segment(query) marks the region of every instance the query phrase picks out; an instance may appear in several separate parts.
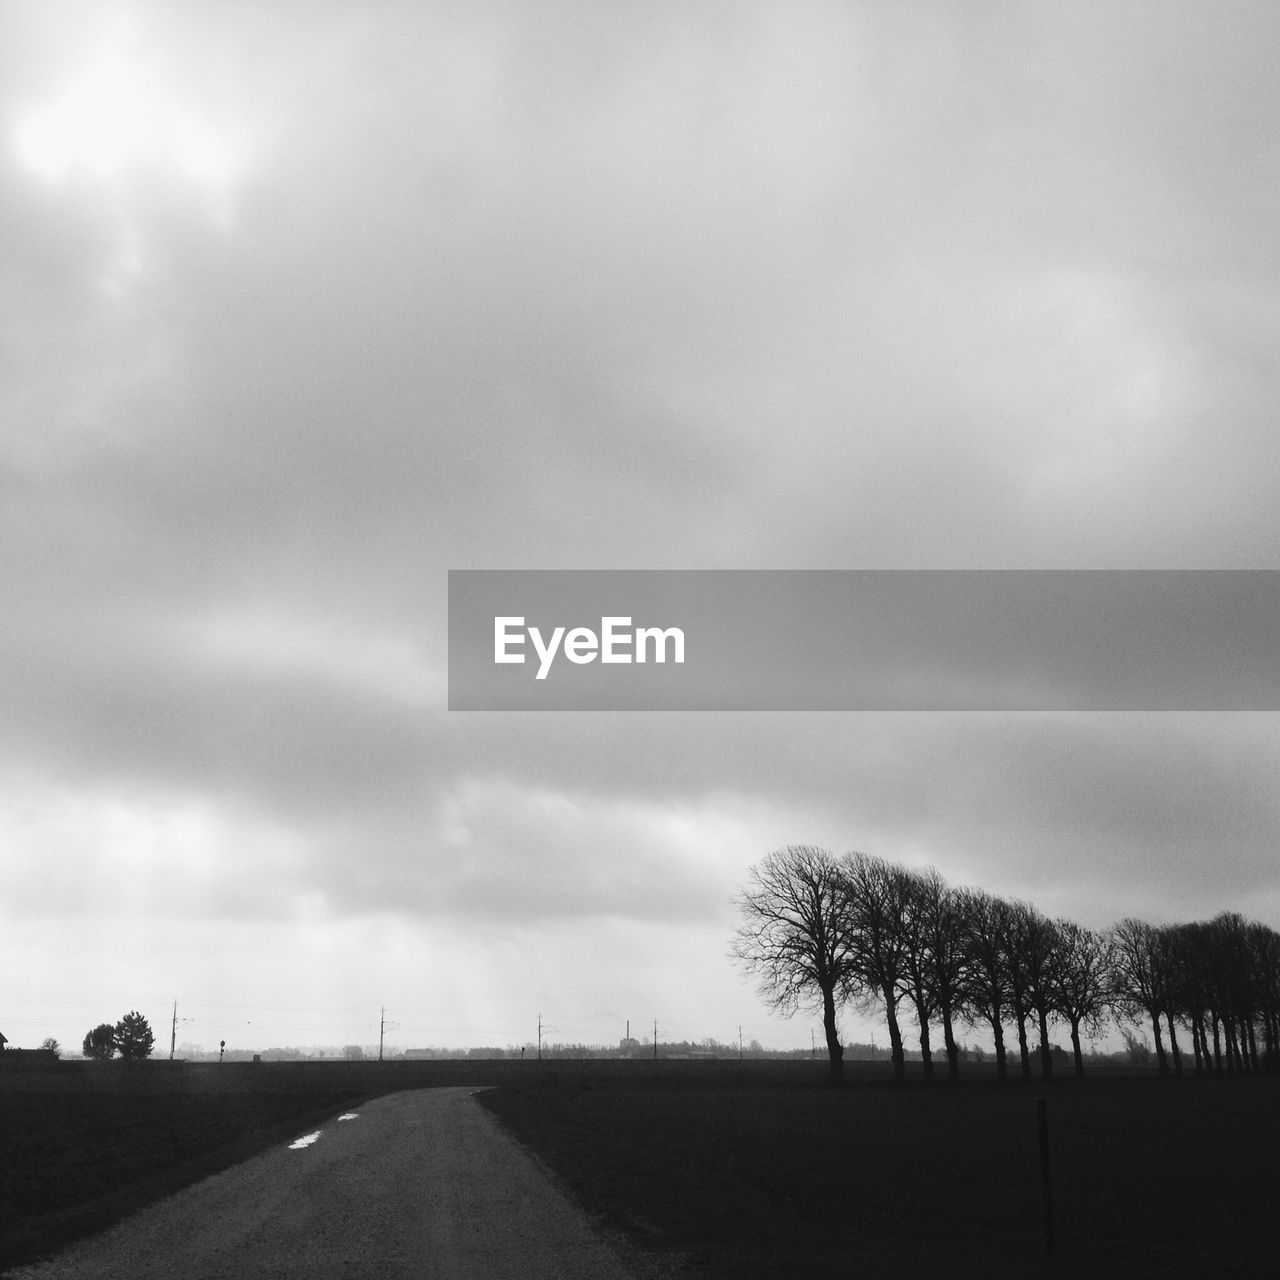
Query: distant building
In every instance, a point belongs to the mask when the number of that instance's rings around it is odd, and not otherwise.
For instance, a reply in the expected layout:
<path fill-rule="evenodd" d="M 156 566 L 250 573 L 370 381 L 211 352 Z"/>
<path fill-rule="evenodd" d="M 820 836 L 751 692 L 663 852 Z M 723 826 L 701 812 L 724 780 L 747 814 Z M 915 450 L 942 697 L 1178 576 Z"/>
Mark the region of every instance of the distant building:
<path fill-rule="evenodd" d="M 0 1054 L 5 1070 L 17 1070 L 27 1067 L 38 1067 L 43 1064 L 57 1061 L 57 1055 L 52 1049 L 44 1048 L 33 1049 L 9 1048 L 7 1038 L 0 1032 Z"/>
<path fill-rule="evenodd" d="M 643 1049 L 641 1042 L 634 1038 L 626 1037 L 621 1040 L 619 1046 L 619 1051 L 622 1056 L 626 1057 L 639 1056 Z"/>

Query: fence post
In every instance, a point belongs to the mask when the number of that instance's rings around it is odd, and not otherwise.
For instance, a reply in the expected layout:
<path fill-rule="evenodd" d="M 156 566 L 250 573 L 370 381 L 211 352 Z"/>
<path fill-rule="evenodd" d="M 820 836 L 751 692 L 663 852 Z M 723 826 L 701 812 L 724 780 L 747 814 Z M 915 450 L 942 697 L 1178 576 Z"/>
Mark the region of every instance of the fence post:
<path fill-rule="evenodd" d="M 1036 1103 L 1039 1155 L 1041 1171 L 1043 1230 L 1047 1257 L 1053 1258 L 1055 1251 L 1052 1203 L 1052 1189 L 1047 1112 L 1047 1101 L 1045 1097 L 1038 1097 Z"/>

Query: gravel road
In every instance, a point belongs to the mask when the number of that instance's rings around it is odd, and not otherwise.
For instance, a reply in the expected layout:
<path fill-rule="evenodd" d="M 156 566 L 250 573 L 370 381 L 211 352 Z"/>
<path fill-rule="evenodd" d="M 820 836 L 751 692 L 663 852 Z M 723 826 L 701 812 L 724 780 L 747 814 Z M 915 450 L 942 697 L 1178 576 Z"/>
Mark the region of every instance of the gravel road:
<path fill-rule="evenodd" d="M 635 1256 L 628 1264 L 554 1185 L 540 1164 L 498 1126 L 467 1089 L 426 1089 L 390 1095 L 364 1104 L 349 1118 L 327 1120 L 310 1142 L 286 1143 L 156 1203 L 100 1235 L 73 1246 L 49 1262 L 13 1270 L 5 1276 L 49 1280 L 229 1280 L 240 1277 L 307 1277 L 311 1280 L 408 1277 L 448 1280 L 633 1280 L 662 1272 Z"/>

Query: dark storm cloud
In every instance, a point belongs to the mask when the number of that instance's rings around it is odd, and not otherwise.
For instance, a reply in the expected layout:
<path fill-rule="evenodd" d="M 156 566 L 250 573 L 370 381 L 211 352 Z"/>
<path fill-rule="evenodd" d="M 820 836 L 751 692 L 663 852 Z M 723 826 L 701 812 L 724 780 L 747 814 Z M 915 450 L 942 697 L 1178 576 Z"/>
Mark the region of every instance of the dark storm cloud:
<path fill-rule="evenodd" d="M 721 960 L 731 891 L 768 846 L 800 838 L 916 862 L 1101 923 L 1121 910 L 1185 915 L 1248 902 L 1273 909 L 1275 727 L 1253 717 L 451 716 L 443 711 L 447 568 L 1259 567 L 1280 551 L 1270 439 L 1276 380 L 1274 6 L 1008 5 L 973 7 L 367 5 L 13 6 L 0 47 L 3 200 L 0 415 L 0 749 L 8 938 L 55 921 L 77 885 L 146 914 L 178 902 L 189 919 L 269 918 L 271 944 L 319 975 L 382 914 L 443 923 L 454 951 L 523 921 L 577 921 L 586 951 L 623 921 L 679 921 L 682 945 Z M 172 961 L 191 984 L 217 987 L 226 972 L 195 950 Z M 543 946 L 547 987 L 564 978 Z"/>

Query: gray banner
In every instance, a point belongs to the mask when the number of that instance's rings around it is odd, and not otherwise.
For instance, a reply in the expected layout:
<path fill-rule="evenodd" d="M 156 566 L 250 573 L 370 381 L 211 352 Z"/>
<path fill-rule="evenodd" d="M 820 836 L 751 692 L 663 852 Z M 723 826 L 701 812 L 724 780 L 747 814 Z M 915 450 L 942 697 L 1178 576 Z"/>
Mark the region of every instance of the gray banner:
<path fill-rule="evenodd" d="M 1189 571 L 451 571 L 449 575 L 449 708 L 455 710 L 1273 710 L 1280 708 L 1280 572 L 1263 570 Z"/>

